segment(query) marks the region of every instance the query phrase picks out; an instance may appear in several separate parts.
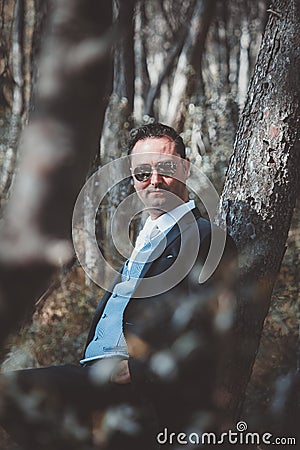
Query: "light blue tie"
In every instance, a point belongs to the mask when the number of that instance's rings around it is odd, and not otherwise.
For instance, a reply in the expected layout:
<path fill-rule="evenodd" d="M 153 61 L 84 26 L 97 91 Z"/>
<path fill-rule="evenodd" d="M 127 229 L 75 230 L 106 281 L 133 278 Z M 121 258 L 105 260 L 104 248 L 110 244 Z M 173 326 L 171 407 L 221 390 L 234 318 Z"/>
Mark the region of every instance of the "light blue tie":
<path fill-rule="evenodd" d="M 122 275 L 122 279 L 124 280 L 132 278 L 137 279 L 139 278 L 142 272 L 144 266 L 150 254 L 157 244 L 160 237 L 161 232 L 156 225 L 152 230 L 149 236 L 145 241 L 143 246 L 139 249 L 137 254 L 132 262 L 130 269 L 128 267 L 128 260 L 126 263 Z"/>

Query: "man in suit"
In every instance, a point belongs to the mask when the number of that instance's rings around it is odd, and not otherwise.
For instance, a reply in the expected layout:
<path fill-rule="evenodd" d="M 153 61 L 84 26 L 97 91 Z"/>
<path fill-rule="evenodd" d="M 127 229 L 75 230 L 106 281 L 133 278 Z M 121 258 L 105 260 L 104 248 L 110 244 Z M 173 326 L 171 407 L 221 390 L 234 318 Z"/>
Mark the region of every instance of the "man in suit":
<path fill-rule="evenodd" d="M 136 192 L 149 215 L 137 239 L 134 250 L 113 284 L 103 297 L 93 319 L 82 361 L 82 366 L 89 366 L 109 358 L 116 361 L 111 377 L 113 383 L 130 386 L 144 398 L 150 400 L 158 420 L 158 430 L 165 427 L 179 431 L 189 420 L 193 421 L 197 412 L 209 413 L 213 410 L 214 383 L 217 375 L 218 358 L 221 351 L 220 341 L 225 342 L 226 321 L 234 310 L 234 265 L 236 253 L 233 241 L 228 237 L 221 262 L 212 277 L 203 284 L 199 284 L 198 279 L 210 247 L 212 226 L 209 221 L 201 217 L 200 212 L 189 198 L 186 182 L 189 174 L 189 160 L 186 156 L 184 143 L 174 129 L 158 123 L 141 126 L 132 132 L 128 148 L 131 172 Z"/>
<path fill-rule="evenodd" d="M 71 405 L 82 418 L 98 411 L 101 419 L 100 435 L 101 447 L 109 450 L 126 449 L 157 449 L 157 433 L 167 430 L 176 434 L 194 427 L 193 431 L 215 425 L 215 398 L 220 356 L 226 346 L 226 338 L 234 303 L 234 264 L 236 253 L 233 241 L 228 237 L 221 261 L 212 276 L 205 283 L 199 284 L 199 275 L 207 257 L 211 242 L 212 226 L 189 199 L 186 183 L 189 173 L 189 163 L 182 138 L 170 127 L 156 123 L 139 127 L 132 132 L 128 150 L 131 171 L 135 189 L 149 216 L 137 238 L 132 254 L 99 304 L 92 322 L 80 368 L 71 365 L 18 372 L 19 384 L 27 394 L 37 391 L 42 404 L 46 403 L 50 392 L 55 411 L 61 411 L 61 403 Z M 29 448 L 39 448 L 39 436 L 32 444 L 36 431 L 36 423 L 27 417 L 21 441 Z M 12 411 L 6 422 L 8 428 L 19 420 L 10 395 L 7 411 Z M 58 439 L 55 448 L 73 448 L 64 441 L 61 447 Z M 164 448 L 173 444 L 164 433 Z M 109 425 L 112 409 L 115 413 L 113 426 Z M 47 422 L 37 424 L 47 429 Z M 108 415 L 103 412 L 108 407 Z"/>

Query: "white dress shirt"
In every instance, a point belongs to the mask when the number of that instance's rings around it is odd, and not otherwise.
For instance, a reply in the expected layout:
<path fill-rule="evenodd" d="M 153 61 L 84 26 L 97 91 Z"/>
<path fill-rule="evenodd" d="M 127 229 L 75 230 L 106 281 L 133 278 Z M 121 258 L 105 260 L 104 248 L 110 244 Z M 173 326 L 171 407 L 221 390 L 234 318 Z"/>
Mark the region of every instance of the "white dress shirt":
<path fill-rule="evenodd" d="M 129 259 L 128 267 L 130 268 L 135 257 L 138 252 L 150 238 L 150 236 L 154 228 L 157 227 L 161 233 L 167 234 L 168 231 L 188 212 L 195 208 L 195 203 L 193 199 L 187 202 L 178 206 L 172 210 L 163 214 L 154 220 L 149 216 L 146 221 L 138 236 L 137 237 L 134 249 Z"/>

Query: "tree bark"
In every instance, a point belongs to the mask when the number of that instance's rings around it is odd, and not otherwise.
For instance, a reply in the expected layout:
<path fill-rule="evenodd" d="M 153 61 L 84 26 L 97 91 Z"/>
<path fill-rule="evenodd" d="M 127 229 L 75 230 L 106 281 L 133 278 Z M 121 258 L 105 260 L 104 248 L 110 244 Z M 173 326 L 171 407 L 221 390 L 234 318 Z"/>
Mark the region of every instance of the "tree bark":
<path fill-rule="evenodd" d="M 13 85 L 12 96 L 12 103 L 10 119 L 10 124 L 8 134 L 8 145 L 6 153 L 6 157 L 2 168 L 1 179 L 1 186 L 2 196 L 7 195 L 12 182 L 16 164 L 18 142 L 22 126 L 22 115 L 24 108 L 24 48 L 23 44 L 24 32 L 24 0 L 16 0 L 14 6 L 12 29 L 11 36 L 12 42 L 11 53 Z"/>
<path fill-rule="evenodd" d="M 32 306 L 38 295 L 46 288 L 55 269 L 66 262 L 72 257 L 71 240 L 71 219 L 74 202 L 85 177 L 92 157 L 97 151 L 99 140 L 99 124 L 104 113 L 104 99 L 107 83 L 110 48 L 116 38 L 116 30 L 111 28 L 112 21 L 111 6 L 107 1 L 93 0 L 87 3 L 83 0 L 56 0 L 48 37 L 43 47 L 36 99 L 36 110 L 22 138 L 20 172 L 16 180 L 11 200 L 8 206 L 0 238 L 0 264 L 1 268 L 0 285 L 0 342 L 4 340 L 28 308 Z"/>
<path fill-rule="evenodd" d="M 229 167 L 221 200 L 221 213 L 240 251 L 240 271 L 241 289 L 237 317 L 236 355 L 233 361 L 228 363 L 228 377 L 225 381 L 224 401 L 231 410 L 238 413 L 252 369 L 259 343 L 264 320 L 270 305 L 271 295 L 275 279 L 278 273 L 285 250 L 285 244 L 299 188 L 300 171 L 299 116 L 300 81 L 298 75 L 300 68 L 299 44 L 300 28 L 300 2 L 296 0 L 275 0 L 269 10 L 269 18 L 252 80 L 249 88 L 247 100 L 238 128 L 232 159 Z"/>
<path fill-rule="evenodd" d="M 145 107 L 146 95 L 149 89 L 150 83 L 147 61 L 146 48 L 145 42 L 147 38 L 145 35 L 146 22 L 145 11 L 145 2 L 141 0 L 137 3 L 135 17 L 135 28 L 134 51 L 135 61 L 134 59 L 135 67 L 135 83 L 134 88 L 135 92 L 134 99 L 134 116 L 135 120 L 138 124 L 142 123 Z"/>
<path fill-rule="evenodd" d="M 18 147 L 21 131 L 27 123 L 31 104 L 33 86 L 36 80 L 36 71 L 37 51 L 42 40 L 44 19 L 45 15 L 41 13 L 45 10 L 46 1 L 43 2 L 43 8 L 39 5 L 38 0 L 22 0 L 14 1 L 10 0 L 5 2 L 5 6 L 0 3 L 1 19 L 1 35 L 2 39 L 0 53 L 0 109 L 1 131 L 0 158 L 0 197 L 1 205 L 5 205 L 7 201 L 18 165 Z"/>
<path fill-rule="evenodd" d="M 129 131 L 132 127 L 133 100 L 134 98 L 134 79 L 135 75 L 134 64 L 134 29 L 133 16 L 135 1 L 131 0 L 125 3 L 121 1 L 115 1 L 115 13 L 117 22 L 122 23 L 124 31 L 122 38 L 115 47 L 114 58 L 114 69 L 113 90 L 105 115 L 105 119 L 101 141 L 101 165 L 106 164 L 122 156 L 126 151 L 126 147 Z M 102 242 L 103 250 L 107 260 L 117 267 L 121 264 L 121 260 L 112 239 L 111 226 L 113 216 L 117 207 L 124 198 L 128 195 L 131 189 L 129 185 L 124 193 L 124 184 L 120 184 L 107 193 L 107 204 L 101 215 L 102 225 L 106 239 Z M 111 179 L 118 179 L 118 174 Z"/>

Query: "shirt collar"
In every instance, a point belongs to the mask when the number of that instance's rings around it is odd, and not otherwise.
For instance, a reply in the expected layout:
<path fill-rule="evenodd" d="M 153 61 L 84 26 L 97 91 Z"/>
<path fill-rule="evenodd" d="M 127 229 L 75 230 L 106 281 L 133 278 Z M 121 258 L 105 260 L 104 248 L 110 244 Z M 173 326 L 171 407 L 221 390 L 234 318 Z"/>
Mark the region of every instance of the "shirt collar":
<path fill-rule="evenodd" d="M 156 219 L 152 221 L 151 217 L 148 217 L 142 230 L 147 230 L 148 234 L 156 225 L 162 233 L 168 230 L 173 226 L 188 212 L 195 208 L 195 203 L 193 199 L 187 202 L 178 206 L 172 210 L 163 214 Z"/>

